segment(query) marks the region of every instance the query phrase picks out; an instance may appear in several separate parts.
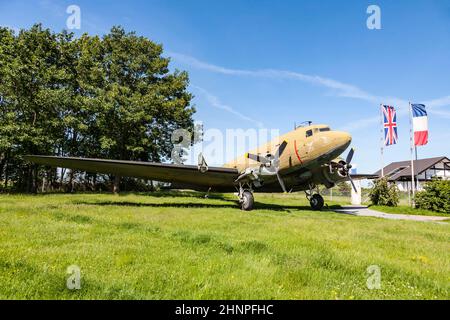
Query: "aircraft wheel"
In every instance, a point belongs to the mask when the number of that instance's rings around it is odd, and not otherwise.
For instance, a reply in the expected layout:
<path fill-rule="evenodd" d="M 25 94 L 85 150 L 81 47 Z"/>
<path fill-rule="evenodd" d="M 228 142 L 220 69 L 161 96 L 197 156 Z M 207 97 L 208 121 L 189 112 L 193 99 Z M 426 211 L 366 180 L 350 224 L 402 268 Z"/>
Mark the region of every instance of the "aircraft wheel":
<path fill-rule="evenodd" d="M 310 202 L 310 204 L 313 210 L 319 211 L 323 208 L 324 204 L 324 200 L 322 196 L 319 194 L 315 194 L 311 197 Z"/>
<path fill-rule="evenodd" d="M 245 211 L 251 211 L 253 208 L 254 203 L 254 199 L 253 195 L 250 191 L 246 190 L 245 190 L 242 195 L 241 202 L 241 209 Z"/>

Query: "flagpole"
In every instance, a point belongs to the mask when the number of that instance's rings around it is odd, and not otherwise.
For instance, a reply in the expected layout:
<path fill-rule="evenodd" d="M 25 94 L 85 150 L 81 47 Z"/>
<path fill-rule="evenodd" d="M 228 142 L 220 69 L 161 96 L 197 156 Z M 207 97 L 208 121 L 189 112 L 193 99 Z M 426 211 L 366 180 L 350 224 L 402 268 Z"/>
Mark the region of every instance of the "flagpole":
<path fill-rule="evenodd" d="M 419 190 L 419 176 L 417 176 L 419 175 L 415 176 L 415 181 L 417 190 Z M 415 146 L 415 159 L 417 163 L 418 157 L 417 146 Z"/>
<path fill-rule="evenodd" d="M 380 116 L 381 129 L 380 133 L 381 133 L 380 141 L 381 159 L 380 157 L 381 163 L 381 177 L 384 178 L 384 161 L 383 157 L 384 149 L 384 131 L 383 112 L 383 104 L 380 104 Z"/>
<path fill-rule="evenodd" d="M 409 101 L 410 124 L 410 133 L 411 153 L 411 175 L 412 195 L 412 205 L 414 208 L 415 204 L 415 200 L 414 202 L 415 194 L 415 186 L 414 167 L 414 147 L 413 128 L 413 116 L 412 111 L 411 104 Z"/>

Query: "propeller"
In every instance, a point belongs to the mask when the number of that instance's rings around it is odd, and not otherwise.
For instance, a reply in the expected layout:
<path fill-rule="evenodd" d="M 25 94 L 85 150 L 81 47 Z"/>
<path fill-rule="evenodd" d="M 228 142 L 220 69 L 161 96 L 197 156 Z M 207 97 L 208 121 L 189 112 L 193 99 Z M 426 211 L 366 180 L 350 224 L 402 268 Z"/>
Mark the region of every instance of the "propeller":
<path fill-rule="evenodd" d="M 283 192 L 287 192 L 284 182 L 282 179 L 281 175 L 279 173 L 279 159 L 285 150 L 287 146 L 287 141 L 283 141 L 280 145 L 275 153 L 275 155 L 270 154 L 266 154 L 265 156 L 256 155 L 248 153 L 246 158 L 248 158 L 263 164 L 264 166 L 269 168 L 273 168 Z"/>
<path fill-rule="evenodd" d="M 351 184 L 355 192 L 357 192 L 357 190 L 354 182 L 350 174 L 350 170 L 352 167 L 351 162 L 353 158 L 355 150 L 354 148 L 351 148 L 346 158 L 345 163 L 344 161 L 340 161 L 340 162 L 335 164 L 336 166 L 340 168 L 342 174 L 347 177 Z"/>
<path fill-rule="evenodd" d="M 353 158 L 355 149 L 353 148 L 352 147 L 348 154 L 346 158 L 346 162 L 349 166 L 350 165 L 350 169 L 351 167 L 351 165 L 350 164 L 352 159 Z"/>
<path fill-rule="evenodd" d="M 247 153 L 247 158 L 248 158 L 261 163 L 266 164 L 270 163 L 270 159 L 266 156 L 268 155 L 264 156 L 266 157 L 257 155 Z"/>
<path fill-rule="evenodd" d="M 350 174 L 348 174 L 348 178 L 352 186 L 354 191 L 357 193 L 359 192 L 357 190 L 355 184 Z"/>

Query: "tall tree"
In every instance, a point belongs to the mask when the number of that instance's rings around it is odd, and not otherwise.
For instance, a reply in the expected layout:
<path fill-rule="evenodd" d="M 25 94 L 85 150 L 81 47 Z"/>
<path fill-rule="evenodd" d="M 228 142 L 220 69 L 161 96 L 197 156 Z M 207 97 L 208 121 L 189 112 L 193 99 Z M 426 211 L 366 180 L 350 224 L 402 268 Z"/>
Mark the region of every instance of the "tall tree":
<path fill-rule="evenodd" d="M 6 103 L 1 108 L 7 112 L 9 123 L 11 124 L 9 133 L 12 143 L 8 151 L 14 166 L 15 178 L 20 188 L 35 192 L 37 172 L 35 166 L 23 163 L 22 156 L 28 153 L 34 153 L 46 154 L 53 153 L 53 148 L 58 142 L 58 132 L 62 129 L 58 117 L 58 110 L 60 103 L 64 98 L 64 91 L 60 85 L 61 71 L 58 67 L 59 51 L 55 35 L 47 29 L 43 29 L 40 25 L 35 25 L 29 30 L 23 30 L 12 40 L 13 48 L 7 55 L 6 59 L 1 61 L 5 63 L 2 78 L 2 89 Z"/>
<path fill-rule="evenodd" d="M 162 46 L 132 32 L 128 34 L 122 27 L 113 27 L 110 32 L 102 38 L 85 34 L 76 40 L 71 32 L 54 33 L 38 24 L 27 30 L 22 30 L 16 35 L 8 29 L 0 28 L 0 119 L 0 178 L 12 179 L 19 188 L 36 191 L 38 172 L 34 166 L 24 163 L 21 157 L 25 154 L 48 154 L 90 157 L 101 157 L 127 160 L 162 161 L 169 159 L 173 145 L 169 136 L 174 129 L 193 127 L 192 116 L 195 110 L 191 104 L 192 96 L 187 90 L 189 82 L 187 72 L 169 72 L 169 59 L 162 56 Z M 56 171 L 42 171 L 48 179 L 55 179 Z M 117 176 L 114 185 L 117 190 L 119 181 Z M 75 177 L 71 171 L 70 182 Z"/>
<path fill-rule="evenodd" d="M 113 27 L 110 33 L 104 37 L 102 42 L 105 79 L 97 118 L 101 133 L 100 137 L 101 147 L 107 157 L 125 160 L 159 161 L 169 158 L 173 147 L 170 137 L 172 130 L 179 128 L 189 128 L 193 126 L 192 118 L 195 109 L 189 106 L 192 96 L 186 89 L 189 83 L 187 72 L 179 72 L 169 73 L 168 65 L 170 60 L 161 56 L 162 52 L 162 46 L 154 43 L 147 38 L 139 37 L 134 33 L 126 33 L 121 27 Z M 116 176 L 114 186 L 117 191 L 119 182 Z"/>
<path fill-rule="evenodd" d="M 14 108 L 9 97 L 9 85 L 6 78 L 13 59 L 14 54 L 15 40 L 13 32 L 9 29 L 0 27 L 0 124 L 0 180 L 4 178 L 4 186 L 6 189 L 10 174 L 8 171 L 9 161 L 11 158 L 11 153 L 14 143 L 14 137 L 18 130 L 18 123 L 15 122 L 15 115 Z"/>

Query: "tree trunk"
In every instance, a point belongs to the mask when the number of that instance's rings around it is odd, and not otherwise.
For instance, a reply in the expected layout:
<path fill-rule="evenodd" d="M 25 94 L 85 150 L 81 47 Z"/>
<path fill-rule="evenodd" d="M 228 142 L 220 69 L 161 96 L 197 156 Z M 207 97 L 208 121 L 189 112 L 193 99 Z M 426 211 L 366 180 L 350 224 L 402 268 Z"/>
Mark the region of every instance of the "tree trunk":
<path fill-rule="evenodd" d="M 1 161 L 0 162 L 0 180 L 2 180 L 3 172 L 4 165 L 5 161 L 5 157 L 4 154 L 1 154 L 0 157 Z"/>
<path fill-rule="evenodd" d="M 92 191 L 96 192 L 94 191 L 96 191 L 97 175 L 98 174 L 94 174 L 93 177 L 93 182 Z"/>
<path fill-rule="evenodd" d="M 26 170 L 26 191 L 27 193 L 31 193 L 32 191 L 32 179 L 33 177 L 32 172 L 31 165 L 27 165 Z"/>
<path fill-rule="evenodd" d="M 51 190 L 52 192 L 58 188 L 59 191 L 60 189 L 60 187 L 58 185 L 58 172 L 57 168 L 53 168 L 52 171 L 52 177 Z"/>
<path fill-rule="evenodd" d="M 117 175 L 117 176 L 114 177 L 113 188 L 113 192 L 114 194 L 118 194 L 120 191 L 120 183 L 121 177 Z"/>
<path fill-rule="evenodd" d="M 38 167 L 37 165 L 33 165 L 32 168 L 32 193 L 37 193 L 38 187 Z"/>
<path fill-rule="evenodd" d="M 74 174 L 74 170 L 70 170 L 70 176 L 68 189 L 71 194 L 74 190 L 73 182 Z"/>
<path fill-rule="evenodd" d="M 4 177 L 5 175 L 4 185 L 5 189 L 7 189 L 8 183 L 8 162 L 6 159 L 4 167 Z"/>
<path fill-rule="evenodd" d="M 63 188 L 64 177 L 65 175 L 66 169 L 62 168 L 61 170 L 60 181 L 60 188 Z"/>
<path fill-rule="evenodd" d="M 47 182 L 46 175 L 45 173 L 42 179 L 42 184 L 41 193 L 45 193 L 46 191 L 46 186 Z"/>

